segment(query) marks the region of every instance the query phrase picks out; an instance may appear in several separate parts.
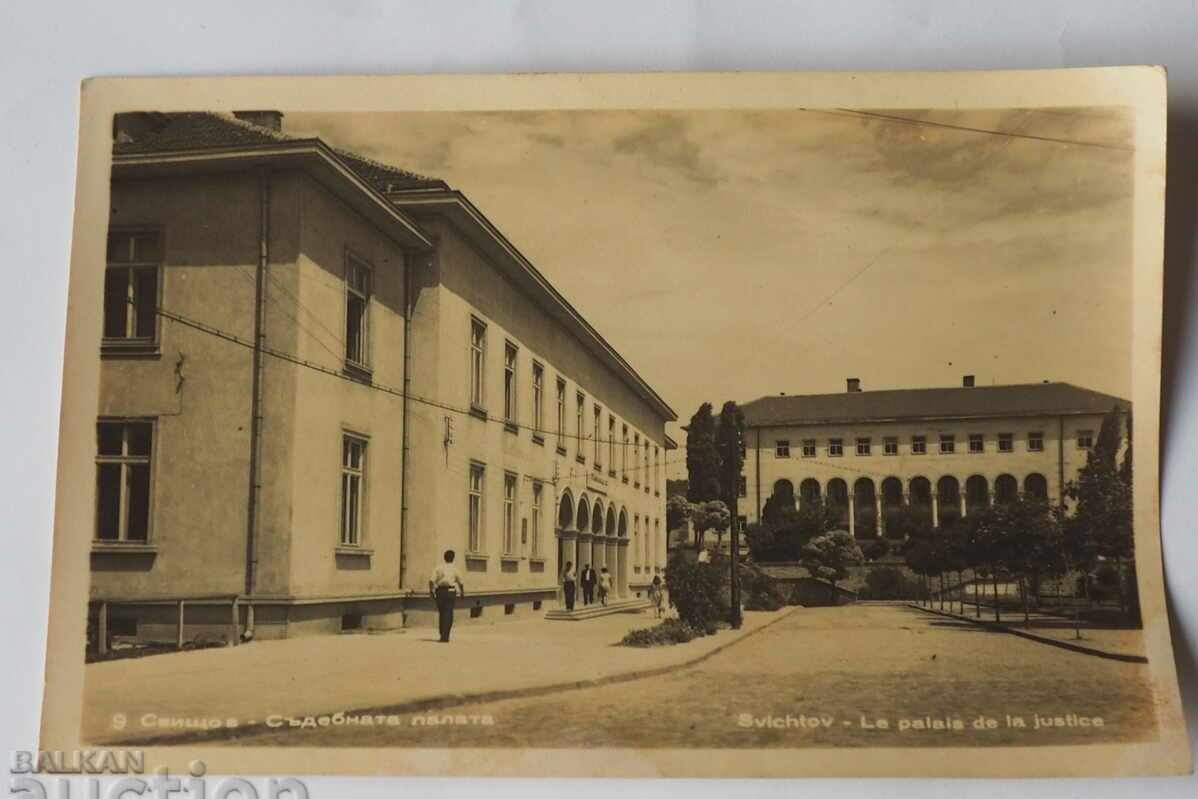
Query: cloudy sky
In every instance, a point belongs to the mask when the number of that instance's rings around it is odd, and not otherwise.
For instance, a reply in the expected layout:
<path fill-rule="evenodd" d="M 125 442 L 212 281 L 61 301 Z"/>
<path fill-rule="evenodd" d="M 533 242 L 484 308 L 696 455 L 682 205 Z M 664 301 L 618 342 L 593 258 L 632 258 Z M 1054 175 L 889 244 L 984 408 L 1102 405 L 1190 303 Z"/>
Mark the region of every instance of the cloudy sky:
<path fill-rule="evenodd" d="M 1116 108 L 978 111 L 611 111 L 355 114 L 287 114 L 285 132 L 315 136 L 382 161 L 443 179 L 465 193 L 686 420 L 701 402 L 746 401 L 768 393 L 843 392 L 845 377 L 859 377 L 865 389 L 959 385 L 962 374 L 975 374 L 979 384 L 1061 380 L 1126 397 L 1130 392 L 1131 119 Z"/>

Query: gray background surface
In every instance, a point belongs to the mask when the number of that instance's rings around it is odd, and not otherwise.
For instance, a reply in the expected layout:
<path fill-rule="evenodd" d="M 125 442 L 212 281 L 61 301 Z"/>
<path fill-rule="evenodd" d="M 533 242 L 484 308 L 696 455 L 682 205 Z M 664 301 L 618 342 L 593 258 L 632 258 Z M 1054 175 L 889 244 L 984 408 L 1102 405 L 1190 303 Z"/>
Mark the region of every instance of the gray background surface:
<path fill-rule="evenodd" d="M 1198 255 L 1198 4 L 1193 0 L 966 3 L 938 0 L 899 2 L 606 2 L 591 4 L 556 2 L 234 2 L 212 0 L 202 3 L 5 3 L 0 10 L 0 177 L 0 262 L 6 282 L 0 293 L 0 398 L 6 417 L 0 428 L 0 528 L 6 556 L 0 559 L 0 606 L 9 645 L 0 670 L 0 749 L 8 752 L 35 746 L 43 681 L 58 414 L 75 162 L 79 80 L 102 75 L 347 74 L 545 71 L 967 69 L 1166 64 L 1170 98 L 1162 460 L 1164 545 L 1175 646 L 1193 740 L 1198 737 L 1198 547 L 1191 516 L 1198 508 L 1191 482 L 1198 466 L 1198 317 L 1195 313 Z M 747 789 L 757 796 L 890 794 L 914 796 L 1122 796 L 1151 791 L 1156 797 L 1193 797 L 1198 779 L 1141 781 L 969 782 L 936 781 L 876 782 L 636 783 L 624 784 L 504 781 L 485 790 L 524 797 L 608 797 L 612 791 L 713 797 Z M 441 796 L 482 787 L 469 781 L 308 780 L 313 796 Z"/>

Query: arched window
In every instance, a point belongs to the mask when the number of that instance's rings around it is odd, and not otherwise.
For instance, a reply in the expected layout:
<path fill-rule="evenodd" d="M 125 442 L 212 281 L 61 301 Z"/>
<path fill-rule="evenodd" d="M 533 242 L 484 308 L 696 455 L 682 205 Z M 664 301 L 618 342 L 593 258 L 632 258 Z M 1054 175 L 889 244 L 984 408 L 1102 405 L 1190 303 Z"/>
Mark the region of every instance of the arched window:
<path fill-rule="evenodd" d="M 561 498 L 559 506 L 559 515 L 558 524 L 559 528 L 566 530 L 570 529 L 573 523 L 574 511 L 573 499 L 568 490 Z"/>
<path fill-rule="evenodd" d="M 590 518 L 590 512 L 589 501 L 585 494 L 580 499 L 578 505 L 576 519 L 577 528 L 581 532 L 586 532 L 589 530 Z"/>
<path fill-rule="evenodd" d="M 997 477 L 995 481 L 995 502 L 999 504 L 1009 504 L 1017 499 L 1018 493 L 1018 482 L 1014 477 L 1008 474 L 1002 474 Z"/>
<path fill-rule="evenodd" d="M 985 509 L 989 504 L 989 484 L 985 477 L 980 475 L 973 475 L 966 480 L 966 512 L 968 516 Z"/>
<path fill-rule="evenodd" d="M 1024 485 L 1024 492 L 1027 497 L 1044 501 L 1048 500 L 1048 490 L 1047 481 L 1043 474 L 1036 473 L 1031 473 L 1025 478 Z"/>
<path fill-rule="evenodd" d="M 941 528 L 953 526 L 960 517 L 960 483 L 954 476 L 943 476 L 937 483 L 938 518 Z"/>
<path fill-rule="evenodd" d="M 876 499 L 874 482 L 868 478 L 863 477 L 856 480 L 854 484 L 854 535 L 859 538 L 871 538 L 877 535 L 877 522 Z"/>

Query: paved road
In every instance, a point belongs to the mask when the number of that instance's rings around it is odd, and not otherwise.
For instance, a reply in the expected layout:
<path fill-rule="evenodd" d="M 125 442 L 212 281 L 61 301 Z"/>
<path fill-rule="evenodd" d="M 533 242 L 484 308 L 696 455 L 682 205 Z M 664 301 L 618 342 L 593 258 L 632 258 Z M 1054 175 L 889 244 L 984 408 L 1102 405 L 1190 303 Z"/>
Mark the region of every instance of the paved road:
<path fill-rule="evenodd" d="M 429 714 L 401 716 L 401 726 L 284 729 L 238 740 L 256 745 L 622 747 L 737 747 L 1027 745 L 1145 740 L 1155 735 L 1152 693 L 1146 681 L 1146 666 L 1111 661 L 1075 653 L 898 606 L 860 605 L 841 608 L 804 609 L 697 666 L 654 678 L 539 697 L 463 706 L 431 715 L 455 723 L 427 725 Z M 1052 726 L 1037 726 L 1036 717 L 1052 719 Z M 1014 726 L 1017 716 L 1028 726 Z"/>

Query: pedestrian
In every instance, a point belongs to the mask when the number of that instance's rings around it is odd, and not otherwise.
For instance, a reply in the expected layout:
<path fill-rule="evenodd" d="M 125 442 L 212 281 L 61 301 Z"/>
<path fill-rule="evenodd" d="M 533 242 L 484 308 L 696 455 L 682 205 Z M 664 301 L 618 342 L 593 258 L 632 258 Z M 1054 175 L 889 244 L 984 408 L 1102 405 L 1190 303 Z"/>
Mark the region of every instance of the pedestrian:
<path fill-rule="evenodd" d="M 448 644 L 453 623 L 456 600 L 460 597 L 464 598 L 464 586 L 454 562 L 456 555 L 453 549 L 443 552 L 443 562 L 435 568 L 429 581 L 429 591 L 438 608 L 440 641 Z"/>
<path fill-rule="evenodd" d="M 584 606 L 588 606 L 594 602 L 594 594 L 597 578 L 595 570 L 588 563 L 584 568 L 581 575 L 581 584 Z"/>
<path fill-rule="evenodd" d="M 575 573 L 572 562 L 567 560 L 562 576 L 562 582 L 566 606 L 566 611 L 573 611 L 575 604 L 575 594 L 576 590 Z"/>
<path fill-rule="evenodd" d="M 599 598 L 602 605 L 606 606 L 612 585 L 612 578 L 608 570 L 605 566 L 601 568 L 598 585 L 599 589 Z"/>
<path fill-rule="evenodd" d="M 657 618 L 663 617 L 664 613 L 664 587 L 661 579 L 659 575 L 655 575 L 649 589 L 649 597 L 655 608 Z"/>

